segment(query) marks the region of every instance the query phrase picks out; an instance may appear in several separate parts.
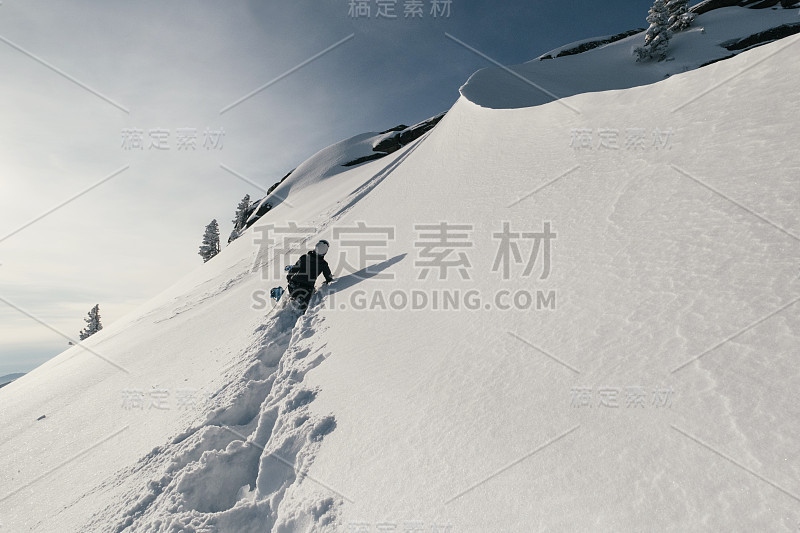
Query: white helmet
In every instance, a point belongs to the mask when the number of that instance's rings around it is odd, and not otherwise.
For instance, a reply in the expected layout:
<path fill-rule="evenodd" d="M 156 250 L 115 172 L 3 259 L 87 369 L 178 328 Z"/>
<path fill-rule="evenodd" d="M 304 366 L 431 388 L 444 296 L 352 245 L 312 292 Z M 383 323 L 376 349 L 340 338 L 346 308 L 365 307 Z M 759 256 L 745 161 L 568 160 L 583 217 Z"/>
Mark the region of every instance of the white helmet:
<path fill-rule="evenodd" d="M 321 240 L 316 244 L 315 248 L 315 252 L 317 255 L 324 256 L 327 252 L 329 248 L 329 243 L 325 240 Z"/>

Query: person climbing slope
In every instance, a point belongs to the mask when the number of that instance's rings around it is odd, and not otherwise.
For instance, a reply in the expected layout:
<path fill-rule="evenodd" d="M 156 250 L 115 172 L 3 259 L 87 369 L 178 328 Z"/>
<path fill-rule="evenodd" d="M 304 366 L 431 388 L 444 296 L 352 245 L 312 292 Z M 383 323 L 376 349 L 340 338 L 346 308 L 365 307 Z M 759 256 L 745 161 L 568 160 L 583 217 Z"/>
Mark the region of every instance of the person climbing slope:
<path fill-rule="evenodd" d="M 316 244 L 314 249 L 301 256 L 295 264 L 288 270 L 287 279 L 290 298 L 295 302 L 300 311 L 305 312 L 313 295 L 316 281 L 319 275 L 323 274 L 326 284 L 334 280 L 330 268 L 324 257 L 330 247 L 327 240 L 321 240 Z"/>

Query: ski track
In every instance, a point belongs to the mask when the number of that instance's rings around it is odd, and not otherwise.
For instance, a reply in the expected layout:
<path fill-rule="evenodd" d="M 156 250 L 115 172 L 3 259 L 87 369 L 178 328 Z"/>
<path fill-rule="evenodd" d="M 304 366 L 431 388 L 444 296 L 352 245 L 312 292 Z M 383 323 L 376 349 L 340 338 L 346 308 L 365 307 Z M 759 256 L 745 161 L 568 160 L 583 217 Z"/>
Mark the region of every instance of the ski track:
<path fill-rule="evenodd" d="M 427 138 L 433 129 L 424 134 L 417 140 L 412 142 L 405 147 L 405 151 L 398 157 L 379 171 L 374 176 L 353 192 L 347 200 L 346 204 L 340 208 L 334 213 L 327 213 L 324 217 L 331 224 L 337 221 L 349 211 L 362 199 L 376 188 L 404 162 Z"/>
<path fill-rule="evenodd" d="M 214 298 L 230 289 L 245 279 L 250 272 L 246 271 L 237 275 L 233 278 L 221 284 L 214 289 L 193 300 L 186 302 L 172 310 L 170 315 L 166 317 L 154 320 L 153 323 L 160 323 L 174 318 L 181 314 L 191 310 L 209 300 Z M 158 312 L 159 310 L 153 311 Z"/>
<path fill-rule="evenodd" d="M 230 379 L 216 394 L 223 406 L 208 413 L 206 421 L 177 436 L 167 444 L 156 448 L 134 465 L 99 487 L 95 491 L 123 485 L 138 472 L 146 470 L 150 479 L 146 487 L 127 486 L 121 503 L 99 512 L 81 531 L 145 532 L 306 531 L 313 525 L 322 530 L 334 523 L 337 509 L 343 497 L 321 483 L 317 484 L 319 496 L 302 502 L 303 513 L 282 516 L 281 504 L 294 487 L 306 480 L 306 474 L 324 437 L 336 428 L 335 417 L 314 415 L 308 407 L 318 392 L 303 385 L 305 375 L 327 358 L 324 347 L 313 349 L 311 339 L 323 322 L 314 308 L 322 299 L 318 294 L 307 313 L 300 317 L 287 299 L 278 304 L 265 323 L 254 331 L 254 341 L 231 373 L 239 375 Z"/>

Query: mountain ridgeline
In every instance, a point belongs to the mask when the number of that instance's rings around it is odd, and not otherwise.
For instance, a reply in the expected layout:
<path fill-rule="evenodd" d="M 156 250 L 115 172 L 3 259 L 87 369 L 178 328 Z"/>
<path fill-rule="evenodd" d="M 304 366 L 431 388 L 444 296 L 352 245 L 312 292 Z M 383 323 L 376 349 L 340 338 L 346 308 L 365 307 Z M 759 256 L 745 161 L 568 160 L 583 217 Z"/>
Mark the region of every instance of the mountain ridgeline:
<path fill-rule="evenodd" d="M 343 169 L 352 167 L 385 157 L 418 139 L 436 126 L 446 113 L 444 112 L 411 126 L 401 124 L 373 135 L 371 139 L 371 148 L 351 159 L 338 163 Z M 729 59 L 742 52 L 795 34 L 800 33 L 800 21 L 787 23 L 784 19 L 781 24 L 771 25 L 758 31 L 720 42 L 716 44 L 720 54 L 678 69 L 682 71 L 704 67 L 722 60 Z M 638 39 L 646 29 L 638 28 L 613 35 L 589 39 L 559 48 L 538 57 L 538 61 L 552 60 L 582 55 L 605 46 L 623 42 L 627 39 Z M 725 8 L 736 7 L 758 10 L 769 9 L 774 10 L 800 8 L 800 0 L 705 0 L 691 7 L 690 11 L 696 16 Z M 277 188 L 292 176 L 295 168 L 267 189 L 266 195 L 259 200 L 252 202 L 242 217 L 241 227 L 236 227 L 235 231 L 242 232 L 253 225 L 282 200 L 281 196 L 274 194 Z M 596 90 L 608 90 L 616 87 L 604 87 L 599 83 Z M 667 72 L 663 77 L 667 77 L 671 74 Z M 562 97 L 570 95 L 559 93 Z M 639 85 L 639 81 L 630 85 Z M 651 83 L 657 80 L 646 80 Z M 589 87 L 593 83 L 589 80 Z"/>

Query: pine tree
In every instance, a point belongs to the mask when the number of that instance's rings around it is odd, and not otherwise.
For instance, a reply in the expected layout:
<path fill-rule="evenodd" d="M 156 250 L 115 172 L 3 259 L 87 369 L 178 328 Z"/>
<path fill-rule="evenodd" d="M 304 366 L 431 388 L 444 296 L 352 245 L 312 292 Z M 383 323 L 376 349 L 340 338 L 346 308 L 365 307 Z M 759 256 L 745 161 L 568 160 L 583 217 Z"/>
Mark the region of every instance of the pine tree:
<path fill-rule="evenodd" d="M 671 35 L 668 28 L 669 16 L 669 12 L 664 0 L 655 0 L 653 6 L 649 9 L 649 14 L 646 20 L 650 25 L 646 33 L 644 46 L 635 49 L 635 53 L 639 62 L 653 60 L 661 61 L 665 59 L 667 55 L 668 43 Z"/>
<path fill-rule="evenodd" d="M 695 16 L 694 14 L 689 12 L 688 0 L 667 0 L 666 7 L 667 7 L 669 16 L 667 25 L 669 30 L 674 33 L 684 30 L 690 26 Z"/>
<path fill-rule="evenodd" d="M 219 231 L 218 222 L 215 219 L 206 226 L 205 232 L 203 237 L 203 241 L 198 253 L 203 258 L 204 262 L 208 261 L 220 252 Z"/>
<path fill-rule="evenodd" d="M 99 311 L 99 304 L 96 304 L 90 311 L 87 318 L 84 319 L 87 325 L 79 334 L 80 340 L 83 340 L 103 329 L 103 328 Z"/>
<path fill-rule="evenodd" d="M 244 228 L 247 220 L 246 216 L 250 205 L 250 197 L 247 193 L 239 203 L 236 210 L 234 218 L 232 221 L 234 226 L 229 238 L 227 243 L 229 243 L 241 236 L 242 231 Z"/>

